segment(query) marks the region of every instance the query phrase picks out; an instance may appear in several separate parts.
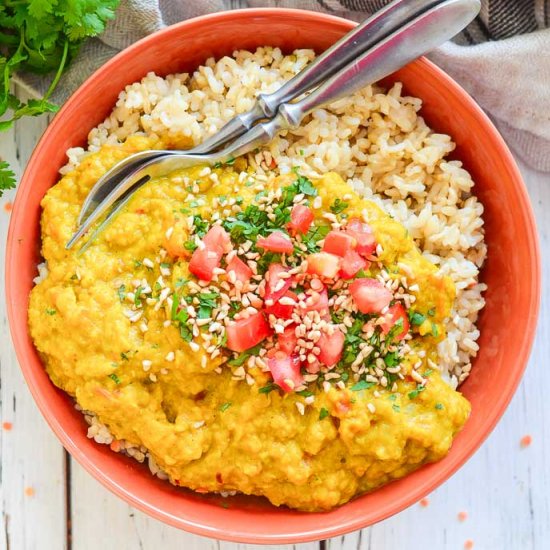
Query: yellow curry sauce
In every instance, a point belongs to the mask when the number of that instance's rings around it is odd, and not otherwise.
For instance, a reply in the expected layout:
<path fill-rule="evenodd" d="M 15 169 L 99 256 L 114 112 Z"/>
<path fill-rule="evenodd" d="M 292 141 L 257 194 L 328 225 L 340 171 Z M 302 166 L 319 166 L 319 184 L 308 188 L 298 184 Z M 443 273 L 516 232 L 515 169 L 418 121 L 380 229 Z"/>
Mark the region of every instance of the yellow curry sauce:
<path fill-rule="evenodd" d="M 308 511 L 329 509 L 447 455 L 454 436 L 466 421 L 471 407 L 466 399 L 443 381 L 433 363 L 437 361 L 435 346 L 444 336 L 443 321 L 449 314 L 455 291 L 450 279 L 438 277 L 436 267 L 422 257 L 403 227 L 373 203 L 359 198 L 337 174 L 330 173 L 313 182 L 324 204 L 313 212 L 317 221 L 337 197 L 353 194 L 345 214 L 367 218 L 381 247 L 380 261 L 394 278 L 406 271 L 409 285 L 416 285 L 414 309 L 425 314 L 412 330 L 411 349 L 400 365 L 403 379 L 397 378 L 391 388 L 365 384 L 362 390 L 351 378 L 339 386 L 308 385 L 315 400 L 300 411 L 296 404 L 304 402 L 304 393 L 259 390 L 271 383 L 270 373 L 258 368 L 247 369 L 247 381 L 234 375 L 239 366 L 228 366 L 226 352 L 205 360 L 205 348 L 193 349 L 170 319 L 167 304 L 160 307 L 143 303 L 148 323 L 144 332 L 143 319 L 130 320 L 122 290 L 136 288 L 132 281 L 145 279 L 153 289 L 164 264 L 168 264 L 166 282 L 172 289 L 190 277 L 187 259 L 173 257 L 189 236 L 185 220 L 191 211 L 208 220 L 214 212 L 225 215 L 219 197 L 241 197 L 243 206 L 257 200 L 258 188 L 239 175 L 246 165 L 216 167 L 216 178 L 201 178 L 202 166 L 153 181 L 141 188 L 126 208 L 85 253 L 64 249 L 74 230 L 81 204 L 94 182 L 114 163 L 134 151 L 163 145 L 142 137 L 132 137 L 122 146 L 106 146 L 90 156 L 48 192 L 42 202 L 42 252 L 50 274 L 31 292 L 29 314 L 31 335 L 53 382 L 73 396 L 82 408 L 95 413 L 117 439 L 145 446 L 173 483 L 199 491 L 235 491 L 267 497 L 273 503 Z M 421 365 L 418 369 L 426 383 L 421 386 L 406 373 Z M 270 186 L 285 186 L 295 175 L 276 177 Z M 169 251 L 158 263 L 160 249 Z"/>

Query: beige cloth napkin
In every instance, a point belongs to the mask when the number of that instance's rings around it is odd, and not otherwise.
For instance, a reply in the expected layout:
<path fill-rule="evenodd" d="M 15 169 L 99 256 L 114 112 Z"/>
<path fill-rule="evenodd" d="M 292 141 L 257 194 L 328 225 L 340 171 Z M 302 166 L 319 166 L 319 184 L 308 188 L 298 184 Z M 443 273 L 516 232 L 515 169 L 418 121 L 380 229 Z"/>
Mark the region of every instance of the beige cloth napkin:
<path fill-rule="evenodd" d="M 508 142 L 520 157 L 537 169 L 550 172 L 550 29 L 544 28 L 550 25 L 550 0 L 484 0 L 481 15 L 452 43 L 447 43 L 428 56 L 461 84 L 491 116 Z M 122 0 L 115 20 L 109 23 L 105 33 L 98 38 L 87 42 L 64 76 L 53 99 L 61 103 L 94 71 L 120 50 L 137 40 L 165 26 L 199 15 L 237 7 L 294 7 L 324 11 L 336 15 L 359 20 L 386 4 L 386 0 Z M 47 81 L 39 77 L 20 75 L 19 82 L 38 93 L 46 89 Z"/>

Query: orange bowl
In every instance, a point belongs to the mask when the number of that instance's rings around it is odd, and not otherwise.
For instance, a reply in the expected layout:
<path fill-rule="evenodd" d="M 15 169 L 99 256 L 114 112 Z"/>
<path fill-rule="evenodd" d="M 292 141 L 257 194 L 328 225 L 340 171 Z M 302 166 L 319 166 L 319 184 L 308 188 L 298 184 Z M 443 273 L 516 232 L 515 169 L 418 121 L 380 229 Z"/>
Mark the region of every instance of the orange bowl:
<path fill-rule="evenodd" d="M 220 13 L 190 20 L 163 30 L 129 47 L 93 74 L 65 104 L 40 141 L 28 165 L 15 200 L 8 237 L 6 263 L 6 293 L 10 326 L 17 355 L 26 381 L 42 413 L 67 450 L 101 483 L 132 505 L 169 524 L 205 536 L 250 543 L 295 543 L 332 537 L 373 524 L 409 506 L 441 484 L 467 460 L 494 428 L 519 384 L 534 337 L 540 297 L 540 259 L 534 220 L 526 190 L 512 155 L 494 126 L 473 100 L 451 78 L 427 60 L 420 59 L 396 73 L 390 80 L 402 80 L 407 93 L 424 99 L 423 115 L 434 130 L 450 134 L 458 146 L 452 157 L 462 160 L 476 182 L 475 192 L 485 207 L 485 224 L 489 255 L 481 278 L 487 284 L 486 305 L 478 322 L 481 330 L 480 349 L 470 377 L 461 389 L 472 404 L 472 416 L 456 439 L 448 456 L 376 491 L 356 499 L 331 512 L 307 514 L 273 506 L 260 498 L 234 497 L 228 509 L 221 508 L 219 497 L 200 495 L 174 487 L 151 476 L 147 468 L 88 439 L 82 415 L 74 409 L 71 399 L 51 383 L 28 334 L 26 305 L 40 258 L 40 200 L 58 178 L 58 169 L 66 162 L 65 151 L 70 147 L 84 144 L 89 130 L 101 122 L 113 106 L 120 90 L 152 70 L 162 75 L 178 71 L 190 71 L 210 56 L 219 56 L 262 45 L 278 46 L 287 52 L 295 48 L 313 48 L 321 52 L 353 27 L 353 23 L 336 17 L 297 10 L 255 9 Z"/>

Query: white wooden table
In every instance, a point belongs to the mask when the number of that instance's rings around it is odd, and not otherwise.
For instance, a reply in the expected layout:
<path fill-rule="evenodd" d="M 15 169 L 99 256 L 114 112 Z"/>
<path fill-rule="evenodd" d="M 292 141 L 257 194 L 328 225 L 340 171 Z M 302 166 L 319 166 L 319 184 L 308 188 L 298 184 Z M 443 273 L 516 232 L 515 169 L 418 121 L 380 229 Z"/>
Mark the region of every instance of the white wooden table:
<path fill-rule="evenodd" d="M 373 527 L 343 537 L 317 543 L 297 545 L 299 550 L 377 550 L 406 548 L 410 550 L 470 548 L 492 550 L 541 550 L 550 548 L 550 384 L 550 218 L 550 175 L 537 173 L 521 165 L 536 214 L 544 259 L 543 300 L 536 342 L 524 380 L 505 415 L 489 439 L 471 460 L 450 480 L 431 495 L 427 502 L 416 504 L 400 514 Z M 0 200 L 0 284 L 3 293 L 0 300 L 1 434 L 1 503 L 4 525 L 0 530 L 0 549 L 23 550 L 69 550 L 124 549 L 247 550 L 254 548 L 194 536 L 165 525 L 135 510 L 108 492 L 68 456 L 39 413 L 25 384 L 13 351 L 6 319 L 4 297 L 4 253 L 9 217 L 9 205 L 15 193 L 9 193 Z M 20 175 L 31 152 L 47 123 L 44 118 L 21 120 L 11 132 L 0 134 L 0 156 L 10 161 Z M 519 442 L 526 434 L 532 435 L 532 445 L 522 449 Z M 458 515 L 467 512 L 467 519 L 460 521 Z"/>

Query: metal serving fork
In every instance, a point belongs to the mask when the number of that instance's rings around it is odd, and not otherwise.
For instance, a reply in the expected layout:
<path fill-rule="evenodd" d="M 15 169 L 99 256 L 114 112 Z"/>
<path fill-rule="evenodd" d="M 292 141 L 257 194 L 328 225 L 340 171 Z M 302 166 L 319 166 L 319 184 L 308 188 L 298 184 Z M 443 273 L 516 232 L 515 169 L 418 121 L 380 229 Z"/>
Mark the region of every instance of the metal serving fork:
<path fill-rule="evenodd" d="M 304 117 L 317 109 L 353 93 L 387 76 L 452 37 L 465 27 L 479 12 L 481 0 L 424 0 L 413 2 L 397 0 L 353 30 L 272 95 L 261 94 L 253 110 L 234 118 L 214 136 L 195 148 L 187 151 L 145 151 L 132 155 L 109 170 L 93 187 L 83 205 L 77 222 L 79 227 L 65 247 L 70 249 L 104 213 L 109 212 L 103 221 L 93 232 L 81 250 L 85 249 L 126 204 L 136 190 L 149 180 L 192 165 L 224 163 L 249 152 L 271 141 L 280 131 L 299 126 Z M 320 83 L 309 95 L 293 103 L 289 102 Z M 230 144 L 218 152 L 207 153 L 231 140 Z M 266 118 L 270 119 L 262 123 L 257 121 Z"/>

